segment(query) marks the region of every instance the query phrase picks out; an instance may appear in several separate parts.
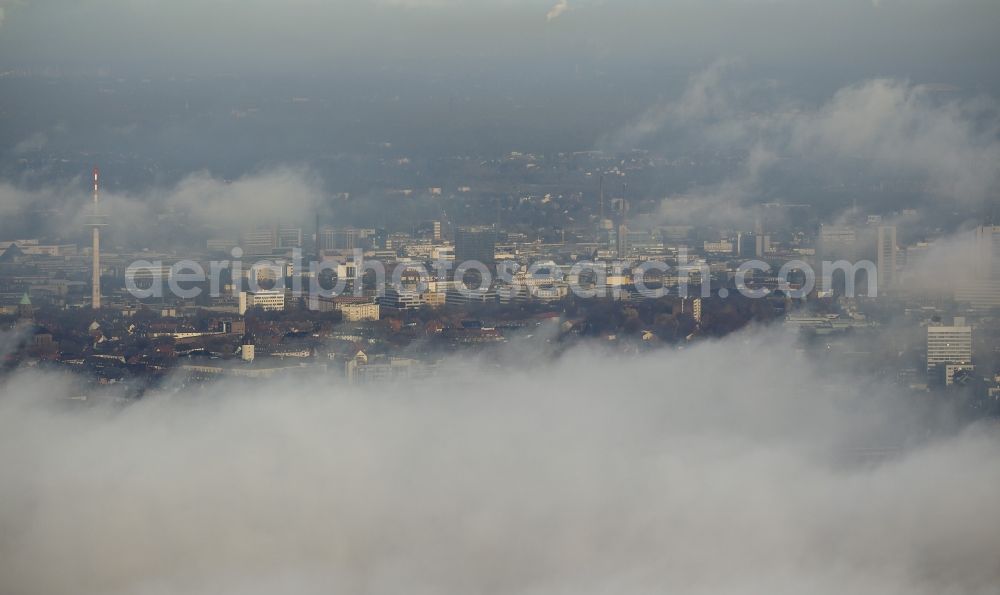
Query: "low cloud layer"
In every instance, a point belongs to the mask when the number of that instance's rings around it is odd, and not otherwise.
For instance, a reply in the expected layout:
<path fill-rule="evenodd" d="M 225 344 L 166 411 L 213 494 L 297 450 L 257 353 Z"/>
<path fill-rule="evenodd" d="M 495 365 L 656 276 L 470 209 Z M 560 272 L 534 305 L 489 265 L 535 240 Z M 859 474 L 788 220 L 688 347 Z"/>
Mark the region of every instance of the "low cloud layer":
<path fill-rule="evenodd" d="M 628 359 L 588 350 L 572 352 L 555 364 L 500 372 L 480 361 L 458 360 L 444 366 L 441 379 L 429 383 L 356 389 L 314 381 L 220 384 L 158 396 L 124 408 L 67 405 L 58 398 L 77 394 L 72 379 L 29 373 L 9 379 L 0 393 L 0 591 L 19 593 L 316 593 L 334 591 L 380 593 L 656 593 L 991 593 L 1000 579 L 1000 515 L 995 510 L 1000 442 L 995 429 L 975 428 L 930 440 L 921 404 L 896 398 L 883 386 L 796 355 L 784 335 L 755 332 L 685 350 Z M 887 449 L 887 458 L 862 464 L 859 453 Z"/>
<path fill-rule="evenodd" d="M 600 145 L 620 150 L 644 146 L 655 147 L 668 140 L 719 151 L 744 151 L 749 155 L 743 169 L 714 187 L 700 188 L 692 193 L 728 209 L 737 209 L 765 191 L 760 177 L 783 158 L 793 158 L 805 167 L 840 172 L 840 179 L 854 179 L 864 170 L 916 180 L 933 196 L 961 207 L 977 208 L 1000 194 L 1000 111 L 994 98 L 979 96 L 969 98 L 946 86 L 918 85 L 895 79 L 873 79 L 844 87 L 819 106 L 804 105 L 784 97 L 775 81 L 742 81 L 734 74 L 741 70 L 737 61 L 720 60 L 691 78 L 679 98 L 654 106 L 602 141 Z"/>
<path fill-rule="evenodd" d="M 219 180 L 206 172 L 195 173 L 187 177 L 174 187 L 150 192 L 148 196 L 141 198 L 144 204 L 165 205 L 169 208 L 185 211 L 214 224 L 229 227 L 239 227 L 261 222 L 268 223 L 277 221 L 296 222 L 307 220 L 320 202 L 322 194 L 319 181 L 301 169 L 280 168 L 230 181 Z"/>
<path fill-rule="evenodd" d="M 965 101 L 954 99 L 934 100 L 935 89 L 887 79 L 878 79 L 842 89 L 817 112 L 782 116 L 782 122 L 790 130 L 791 150 L 815 155 L 820 158 L 848 158 L 868 161 L 891 170 L 925 175 L 937 195 L 967 204 L 982 200 L 996 191 L 1000 175 L 1000 122 L 997 118 L 997 105 L 992 99 L 981 98 Z"/>
<path fill-rule="evenodd" d="M 937 238 L 932 241 L 912 246 L 907 250 L 905 271 L 902 277 L 903 287 L 916 295 L 939 299 L 948 299 L 954 297 L 957 290 L 979 287 L 990 279 L 989 268 L 991 257 L 988 251 L 989 245 L 977 241 L 975 231 L 966 229 Z"/>
<path fill-rule="evenodd" d="M 117 241 L 139 241 L 145 246 L 160 233 L 186 233 L 198 228 L 212 228 L 235 233 L 250 226 L 308 222 L 322 201 L 323 192 L 319 178 L 302 169 L 284 167 L 259 172 L 230 181 L 218 178 L 206 172 L 195 172 L 171 187 L 154 187 L 139 194 L 124 194 L 105 189 L 101 193 L 102 212 L 110 218 L 109 237 Z M 90 192 L 76 183 L 30 190 L 4 182 L 0 187 L 0 215 L 8 217 L 0 231 L 5 238 L 33 237 L 38 234 L 50 237 L 72 238 L 84 230 L 92 208 Z M 38 230 L 22 225 L 16 217 L 28 217 L 30 212 L 46 213 L 35 217 Z M 185 229 L 164 229 L 164 216 L 176 226 L 178 217 L 186 218 Z"/>

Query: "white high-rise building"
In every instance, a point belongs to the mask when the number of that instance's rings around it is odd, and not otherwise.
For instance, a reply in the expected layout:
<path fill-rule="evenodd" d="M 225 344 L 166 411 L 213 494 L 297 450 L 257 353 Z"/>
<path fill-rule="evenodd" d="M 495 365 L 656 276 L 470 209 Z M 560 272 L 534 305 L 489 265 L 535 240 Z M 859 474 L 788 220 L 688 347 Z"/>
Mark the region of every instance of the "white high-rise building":
<path fill-rule="evenodd" d="M 951 326 L 928 326 L 927 331 L 927 371 L 933 371 L 949 365 L 971 365 L 973 352 L 972 347 L 972 326 L 965 326 L 963 319 L 956 319 L 955 324 Z"/>

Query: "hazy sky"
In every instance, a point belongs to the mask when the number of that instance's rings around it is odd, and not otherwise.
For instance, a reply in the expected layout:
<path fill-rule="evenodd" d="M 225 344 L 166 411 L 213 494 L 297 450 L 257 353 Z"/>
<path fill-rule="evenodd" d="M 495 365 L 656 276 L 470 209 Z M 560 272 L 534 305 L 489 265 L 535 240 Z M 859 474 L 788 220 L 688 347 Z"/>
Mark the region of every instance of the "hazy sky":
<path fill-rule="evenodd" d="M 176 0 L 168 3 L 143 0 L 4 0 L 5 17 L 0 34 L 0 65 L 6 67 L 109 68 L 117 71 L 192 73 L 236 72 L 262 74 L 301 72 L 320 74 L 347 69 L 450 75 L 524 71 L 563 72 L 590 75 L 608 70 L 654 75 L 666 68 L 697 68 L 720 56 L 740 57 L 757 66 L 843 81 L 874 76 L 912 77 L 920 82 L 941 80 L 971 86 L 995 87 L 998 75 L 993 63 L 1000 44 L 995 33 L 1000 17 L 1000 4 L 992 0 L 566 0 L 291 0 L 283 2 L 256 0 Z"/>
<path fill-rule="evenodd" d="M 674 198 L 683 191 L 702 211 L 728 212 L 745 221 L 742 206 L 760 199 L 817 202 L 815 190 L 858 177 L 858 162 L 878 174 L 912 181 L 932 199 L 979 214 L 998 191 L 1000 56 L 1000 1 L 988 0 L 291 0 L 284 2 L 253 0 L 0 0 L 0 72 L 29 70 L 37 74 L 103 74 L 98 78 L 0 77 L 0 167 L 11 184 L 36 187 L 85 175 L 91 166 L 44 159 L 97 155 L 105 163 L 127 154 L 130 164 L 107 168 L 109 187 L 145 194 L 145 185 L 176 185 L 193 173 L 196 183 L 182 187 L 208 190 L 202 170 L 216 177 L 256 179 L 277 166 L 305 172 L 324 155 L 371 153 L 389 143 L 393 158 L 635 148 L 734 151 L 748 156 L 743 166 L 706 185 L 652 188 L 649 194 Z M 323 164 L 328 191 L 364 192 L 383 172 Z M 811 187 L 780 184 L 808 171 L 812 175 L 830 171 L 836 180 L 815 179 Z M 0 187 L 0 210 L 30 195 Z M 666 202 L 664 219 L 684 219 L 684 202 Z M 899 208 L 898 192 L 872 206 L 875 213 Z M 863 195 L 848 197 L 847 202 L 869 203 Z M 920 196 L 904 195 L 913 207 Z"/>

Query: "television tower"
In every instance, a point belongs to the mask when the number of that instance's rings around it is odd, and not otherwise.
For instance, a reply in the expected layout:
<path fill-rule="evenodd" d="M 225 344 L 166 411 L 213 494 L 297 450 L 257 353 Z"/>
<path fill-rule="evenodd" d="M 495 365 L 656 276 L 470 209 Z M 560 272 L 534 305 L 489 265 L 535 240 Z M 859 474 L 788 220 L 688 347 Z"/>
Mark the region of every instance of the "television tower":
<path fill-rule="evenodd" d="M 101 308 L 101 286 L 100 282 L 101 278 L 100 259 L 100 228 L 106 225 L 104 220 L 99 211 L 99 169 L 94 166 L 93 173 L 93 212 L 90 218 L 89 225 L 92 229 L 92 309 L 96 310 Z"/>

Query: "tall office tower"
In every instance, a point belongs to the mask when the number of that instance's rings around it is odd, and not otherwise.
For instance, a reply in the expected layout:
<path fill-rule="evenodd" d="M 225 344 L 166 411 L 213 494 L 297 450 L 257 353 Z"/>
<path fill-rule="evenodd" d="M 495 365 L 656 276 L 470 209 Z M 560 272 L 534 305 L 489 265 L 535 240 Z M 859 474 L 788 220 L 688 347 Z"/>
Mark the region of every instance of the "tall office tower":
<path fill-rule="evenodd" d="M 944 380 L 946 384 L 951 384 L 951 380 L 955 371 L 962 369 L 972 369 L 972 327 L 965 325 L 964 319 L 956 318 L 952 326 L 929 326 L 927 330 L 927 370 L 929 375 Z"/>
<path fill-rule="evenodd" d="M 758 211 L 754 224 L 754 231 L 753 246 L 754 256 L 761 259 L 766 253 L 770 251 L 770 240 L 769 236 L 765 235 L 763 218 Z"/>
<path fill-rule="evenodd" d="M 820 228 L 817 243 L 815 270 L 822 271 L 822 261 L 833 261 L 846 260 L 852 262 L 856 261 L 857 249 L 856 251 L 857 233 L 853 227 L 822 224 Z M 827 287 L 823 275 L 817 273 L 816 280 L 816 290 L 820 292 L 829 292 L 834 291 L 834 287 Z"/>
<path fill-rule="evenodd" d="M 617 247 L 617 234 L 614 222 L 610 219 L 600 219 L 597 231 L 597 240 L 603 250 L 615 250 Z"/>
<path fill-rule="evenodd" d="M 895 284 L 897 268 L 897 230 L 895 226 L 879 226 L 877 240 L 877 261 L 878 291 L 883 292 L 888 290 Z"/>
<path fill-rule="evenodd" d="M 93 213 L 90 219 L 90 225 L 92 229 L 92 308 L 96 310 L 101 308 L 101 280 L 100 257 L 100 228 L 107 225 L 100 213 L 99 208 L 99 169 L 94 166 L 93 173 Z"/>
<path fill-rule="evenodd" d="M 344 229 L 335 231 L 333 237 L 333 248 L 340 250 L 352 250 L 358 247 L 359 231 L 353 228 L 346 228 Z"/>
<path fill-rule="evenodd" d="M 623 223 L 618 226 L 616 241 L 617 247 L 616 251 L 618 258 L 623 258 L 627 256 L 630 250 L 629 241 L 629 232 L 626 224 Z"/>
<path fill-rule="evenodd" d="M 258 256 L 271 255 L 277 244 L 276 230 L 272 226 L 267 226 L 245 231 L 242 235 L 241 240 L 241 245 L 245 254 L 249 256 Z"/>
<path fill-rule="evenodd" d="M 495 250 L 497 235 L 495 228 L 484 226 L 476 226 L 474 227 L 459 227 L 455 233 L 455 261 L 458 265 L 466 261 L 477 261 L 487 265 L 495 264 Z"/>
<path fill-rule="evenodd" d="M 977 274 L 982 277 L 996 280 L 1000 280 L 1000 225 L 985 225 L 977 228 L 975 234 L 975 239 L 977 266 Z"/>
<path fill-rule="evenodd" d="M 612 209 L 619 220 L 627 216 L 630 208 L 630 203 L 626 198 L 621 197 L 617 198 L 613 198 L 611 202 Z"/>
<path fill-rule="evenodd" d="M 818 246 L 821 257 L 826 260 L 833 260 L 844 259 L 853 260 L 855 254 L 856 234 L 854 228 L 847 226 L 839 226 L 822 224 L 820 228 Z"/>
<path fill-rule="evenodd" d="M 752 258 L 762 255 L 758 253 L 758 240 L 760 237 L 756 233 L 744 232 L 740 232 L 737 237 L 736 250 L 737 255 L 741 258 Z"/>
<path fill-rule="evenodd" d="M 432 240 L 435 242 L 440 242 L 442 239 L 442 228 L 441 221 L 432 221 Z"/>
<path fill-rule="evenodd" d="M 990 309 L 1000 307 L 1000 226 L 994 225 L 984 225 L 976 229 L 974 240 L 974 274 L 973 278 L 955 289 L 955 301 L 968 304 L 977 309 Z"/>
<path fill-rule="evenodd" d="M 332 250 L 335 248 L 336 238 L 336 231 L 333 227 L 325 226 L 320 229 L 318 236 L 319 238 L 319 246 L 320 250 Z"/>
<path fill-rule="evenodd" d="M 277 248 L 302 248 L 302 231 L 301 227 L 289 226 L 279 226 L 277 233 Z"/>

